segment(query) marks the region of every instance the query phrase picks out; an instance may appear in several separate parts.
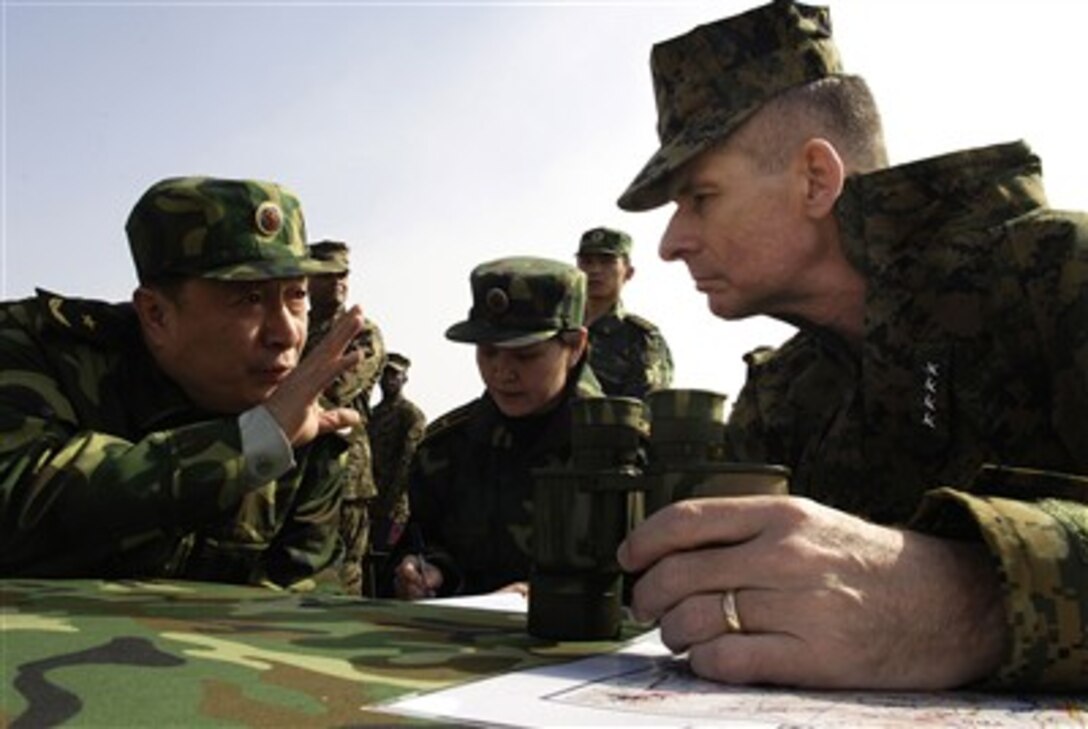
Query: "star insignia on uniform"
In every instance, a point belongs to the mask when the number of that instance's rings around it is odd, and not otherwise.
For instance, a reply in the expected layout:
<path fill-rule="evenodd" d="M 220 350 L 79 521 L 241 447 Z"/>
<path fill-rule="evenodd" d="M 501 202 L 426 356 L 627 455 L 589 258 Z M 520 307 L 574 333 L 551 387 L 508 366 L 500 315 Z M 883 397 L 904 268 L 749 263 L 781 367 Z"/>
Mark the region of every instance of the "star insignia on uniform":
<path fill-rule="evenodd" d="M 82 322 L 84 327 L 89 331 L 95 331 L 97 326 L 97 322 L 91 314 L 84 314 L 82 317 Z"/>

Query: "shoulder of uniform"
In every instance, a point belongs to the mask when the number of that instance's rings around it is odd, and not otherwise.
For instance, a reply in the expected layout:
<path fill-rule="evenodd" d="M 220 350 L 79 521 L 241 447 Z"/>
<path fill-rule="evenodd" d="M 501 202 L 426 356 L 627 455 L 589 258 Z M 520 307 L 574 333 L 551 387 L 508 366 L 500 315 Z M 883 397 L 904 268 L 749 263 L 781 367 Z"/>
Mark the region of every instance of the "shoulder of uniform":
<path fill-rule="evenodd" d="M 628 312 L 624 318 L 624 320 L 639 329 L 645 332 L 655 334 L 659 332 L 658 327 L 652 322 L 647 319 L 636 314 Z"/>
<path fill-rule="evenodd" d="M 426 427 L 424 437 L 429 440 L 437 438 L 461 426 L 469 420 L 476 401 L 472 401 L 450 411 L 432 420 Z"/>
<path fill-rule="evenodd" d="M 751 368 L 757 368 L 772 364 L 776 366 L 793 367 L 801 366 L 819 356 L 819 344 L 810 336 L 803 332 L 798 332 L 778 346 L 759 346 L 745 354 L 743 358 L 746 364 Z"/>
<path fill-rule="evenodd" d="M 121 336 L 130 331 L 135 322 L 135 313 L 130 304 L 117 304 L 100 301 L 61 296 L 43 289 L 36 289 L 37 300 L 44 324 L 48 328 L 82 340 L 100 342 Z"/>
<path fill-rule="evenodd" d="M 778 352 L 777 348 L 765 345 L 757 347 L 743 355 L 744 362 L 750 367 L 759 367 L 771 361 Z"/>

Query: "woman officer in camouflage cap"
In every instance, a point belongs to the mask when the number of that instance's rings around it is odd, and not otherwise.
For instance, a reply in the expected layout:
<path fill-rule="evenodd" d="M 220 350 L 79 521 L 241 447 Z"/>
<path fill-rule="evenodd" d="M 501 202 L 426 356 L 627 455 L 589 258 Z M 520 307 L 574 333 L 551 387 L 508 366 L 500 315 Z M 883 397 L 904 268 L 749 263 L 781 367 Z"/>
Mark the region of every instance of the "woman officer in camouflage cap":
<path fill-rule="evenodd" d="M 473 304 L 467 319 L 447 329 L 447 339 L 475 344 L 477 364 L 486 389 L 482 396 L 432 422 L 414 457 L 410 482 L 410 520 L 395 578 L 395 593 L 402 598 L 481 593 L 507 588 L 524 591 L 532 558 L 528 538 L 531 528 L 531 469 L 565 464 L 570 455 L 570 402 L 577 398 L 602 395 L 598 384 L 587 364 L 587 331 L 584 325 L 585 275 L 571 265 L 541 258 L 513 257 L 482 264 L 471 272 Z"/>

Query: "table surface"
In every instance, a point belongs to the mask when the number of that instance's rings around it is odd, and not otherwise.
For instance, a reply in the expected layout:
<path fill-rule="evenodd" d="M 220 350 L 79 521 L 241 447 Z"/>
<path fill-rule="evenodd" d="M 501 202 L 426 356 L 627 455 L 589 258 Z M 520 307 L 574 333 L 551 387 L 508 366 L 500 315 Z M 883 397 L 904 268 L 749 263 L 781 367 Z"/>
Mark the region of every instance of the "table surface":
<path fill-rule="evenodd" d="M 297 727 L 373 723 L 421 723 L 381 711 L 383 702 L 528 668 L 538 667 L 614 650 L 619 642 L 559 643 L 537 639 L 525 633 L 526 614 L 394 601 L 370 601 L 318 593 L 290 593 L 255 587 L 175 581 L 166 582 L 0 579 L 0 664 L 3 668 L 0 702 L 0 727 L 38 727 L 70 722 L 88 726 L 288 725 Z M 624 638 L 637 632 L 628 626 Z"/>

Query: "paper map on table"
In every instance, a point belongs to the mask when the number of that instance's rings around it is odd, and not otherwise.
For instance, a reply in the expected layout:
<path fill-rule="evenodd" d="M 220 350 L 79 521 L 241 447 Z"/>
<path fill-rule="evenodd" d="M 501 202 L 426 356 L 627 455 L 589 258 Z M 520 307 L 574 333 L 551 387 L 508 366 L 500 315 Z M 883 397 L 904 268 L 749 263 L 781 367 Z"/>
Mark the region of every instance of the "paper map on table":
<path fill-rule="evenodd" d="M 917 725 L 949 727 L 1088 727 L 1088 697 L 994 694 L 967 692 L 916 693 L 803 691 L 771 688 L 729 687 L 699 679 L 689 671 L 686 661 L 670 656 L 655 632 L 637 639 L 617 653 L 549 667 L 510 674 L 397 702 L 383 708 L 416 716 L 520 726 L 565 726 L 786 727 L 793 729 L 849 726 L 917 729 Z"/>

